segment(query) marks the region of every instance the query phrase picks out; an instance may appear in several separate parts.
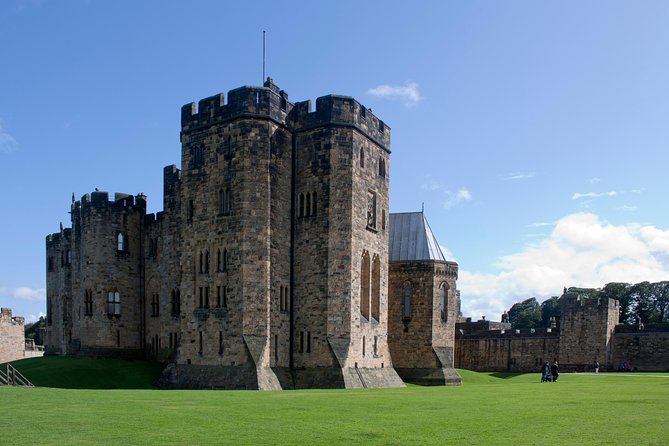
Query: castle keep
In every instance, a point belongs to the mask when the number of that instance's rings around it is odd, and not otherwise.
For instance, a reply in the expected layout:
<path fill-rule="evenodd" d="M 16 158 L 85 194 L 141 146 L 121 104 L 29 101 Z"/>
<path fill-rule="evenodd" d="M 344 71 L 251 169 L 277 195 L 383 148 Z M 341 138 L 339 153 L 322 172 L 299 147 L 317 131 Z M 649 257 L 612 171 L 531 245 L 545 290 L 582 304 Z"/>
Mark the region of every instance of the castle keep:
<path fill-rule="evenodd" d="M 146 197 L 96 191 L 71 202 L 71 226 L 47 237 L 47 346 L 53 353 L 98 356 L 152 357 L 170 361 L 158 383 L 167 388 L 275 389 L 317 387 L 387 387 L 404 385 L 399 375 L 431 384 L 460 383 L 453 369 L 454 324 L 460 300 L 456 288 L 457 264 L 445 261 L 431 231 L 396 236 L 407 245 L 417 245 L 430 238 L 433 250 L 391 257 L 388 237 L 393 223 L 389 211 L 390 128 L 353 98 L 333 95 L 317 98 L 314 112 L 309 101 L 293 103 L 269 78 L 263 87 L 243 87 L 221 94 L 181 107 L 181 167 L 165 167 L 163 212 L 146 214 Z M 415 228 L 429 228 L 422 212 Z"/>

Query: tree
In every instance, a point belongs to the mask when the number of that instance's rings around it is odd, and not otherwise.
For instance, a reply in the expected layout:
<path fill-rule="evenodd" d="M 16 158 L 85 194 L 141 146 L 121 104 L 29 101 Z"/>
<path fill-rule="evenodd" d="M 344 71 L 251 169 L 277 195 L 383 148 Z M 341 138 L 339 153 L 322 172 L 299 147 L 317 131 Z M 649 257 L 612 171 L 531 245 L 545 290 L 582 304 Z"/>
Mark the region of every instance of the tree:
<path fill-rule="evenodd" d="M 559 327 L 561 312 L 560 304 L 557 296 L 554 296 L 541 303 L 541 320 L 542 326 L 546 327 L 550 327 L 550 321 L 552 317 L 555 317 Z"/>
<path fill-rule="evenodd" d="M 652 284 L 653 288 L 653 293 L 655 301 L 655 308 L 658 315 L 657 322 L 662 323 L 669 320 L 669 281 L 661 281 L 663 282 L 654 283 Z"/>
<path fill-rule="evenodd" d="M 37 345 L 43 345 L 43 340 L 41 337 L 41 329 L 46 329 L 46 320 L 42 315 L 37 322 L 33 323 L 29 323 L 25 325 L 25 337 L 30 339 L 34 339 Z"/>
<path fill-rule="evenodd" d="M 636 284 L 631 287 L 631 307 L 633 311 L 632 320 L 627 322 L 638 323 L 640 319 L 643 323 L 648 322 L 651 316 L 654 304 L 653 299 L 653 287 L 649 282 L 645 281 Z"/>
<path fill-rule="evenodd" d="M 524 301 L 514 304 L 508 312 L 509 318 L 513 328 L 533 328 L 541 326 L 542 314 L 541 308 L 536 299 L 533 297 Z"/>

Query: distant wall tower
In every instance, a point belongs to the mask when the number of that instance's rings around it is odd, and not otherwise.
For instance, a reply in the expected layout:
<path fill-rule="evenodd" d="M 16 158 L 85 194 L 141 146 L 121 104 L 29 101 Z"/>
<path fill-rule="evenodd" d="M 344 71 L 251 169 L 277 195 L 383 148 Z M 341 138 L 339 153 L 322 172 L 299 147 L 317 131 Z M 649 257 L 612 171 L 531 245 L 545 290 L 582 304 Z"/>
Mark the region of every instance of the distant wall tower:
<path fill-rule="evenodd" d="M 619 319 L 619 304 L 617 300 L 601 298 L 589 298 L 573 292 L 567 292 L 560 298 L 561 308 L 560 340 L 559 347 L 559 359 L 562 369 L 581 371 L 592 370 L 594 362 L 598 361 L 604 369 L 612 369 L 612 337 Z"/>

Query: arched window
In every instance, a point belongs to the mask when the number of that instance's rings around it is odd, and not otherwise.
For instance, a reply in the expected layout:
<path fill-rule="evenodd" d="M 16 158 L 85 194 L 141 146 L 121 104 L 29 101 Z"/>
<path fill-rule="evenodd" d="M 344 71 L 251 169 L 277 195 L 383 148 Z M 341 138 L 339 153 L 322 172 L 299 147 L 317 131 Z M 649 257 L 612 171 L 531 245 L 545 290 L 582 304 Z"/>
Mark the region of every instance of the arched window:
<path fill-rule="evenodd" d="M 442 283 L 440 287 L 440 292 L 441 316 L 441 320 L 446 323 L 448 319 L 448 287 L 446 283 Z"/>
<path fill-rule="evenodd" d="M 219 272 L 223 271 L 223 265 L 222 254 L 220 249 L 218 249 L 217 252 L 217 272 Z"/>
<path fill-rule="evenodd" d="M 403 314 L 402 312 L 403 319 L 407 320 L 411 318 L 411 284 L 408 282 L 404 284 L 403 293 Z"/>
<path fill-rule="evenodd" d="M 229 267 L 229 254 L 226 248 L 223 251 L 223 271 L 228 271 Z"/>
<path fill-rule="evenodd" d="M 370 260 L 368 251 L 364 251 L 362 256 L 361 265 L 361 280 L 360 303 L 360 314 L 367 320 L 369 320 L 370 316 Z"/>
<path fill-rule="evenodd" d="M 386 170 L 385 161 L 381 156 L 379 159 L 379 176 L 383 178 L 385 178 L 386 174 Z"/>
<path fill-rule="evenodd" d="M 305 201 L 305 211 L 304 215 L 306 216 L 310 216 L 311 214 L 311 195 L 308 191 L 306 194 Z"/>
<path fill-rule="evenodd" d="M 209 251 L 206 251 L 205 254 L 205 260 L 204 271 L 205 273 L 209 273 L 210 269 L 210 256 Z"/>
<path fill-rule="evenodd" d="M 317 213 L 317 193 L 314 191 L 312 194 L 312 215 L 316 215 Z"/>
<path fill-rule="evenodd" d="M 374 320 L 378 322 L 380 321 L 380 289 L 381 285 L 380 280 L 380 260 L 378 255 L 374 255 L 372 263 L 371 282 L 371 315 Z"/>
<path fill-rule="evenodd" d="M 364 170 L 365 159 L 365 155 L 364 148 L 361 147 L 360 150 L 360 168 L 363 168 Z"/>
<path fill-rule="evenodd" d="M 221 215 L 226 213 L 225 198 L 225 192 L 222 188 L 219 192 L 219 214 L 221 214 Z"/>
<path fill-rule="evenodd" d="M 109 316 L 120 316 L 120 308 L 121 302 L 120 293 L 117 291 L 110 291 L 108 294 L 108 302 L 107 300 L 108 305 L 107 312 Z"/>
<path fill-rule="evenodd" d="M 199 255 L 199 272 L 202 273 L 204 272 L 204 256 L 203 252 L 200 252 Z"/>

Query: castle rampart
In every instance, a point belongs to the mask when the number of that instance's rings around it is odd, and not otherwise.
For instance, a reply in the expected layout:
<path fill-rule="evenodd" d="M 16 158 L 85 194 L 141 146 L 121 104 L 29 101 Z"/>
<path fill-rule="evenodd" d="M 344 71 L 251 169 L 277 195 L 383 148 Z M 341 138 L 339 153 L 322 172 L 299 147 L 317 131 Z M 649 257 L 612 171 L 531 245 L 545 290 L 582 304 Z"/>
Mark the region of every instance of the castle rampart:
<path fill-rule="evenodd" d="M 0 308 L 0 363 L 10 362 L 30 357 L 43 356 L 43 351 L 41 346 L 35 346 L 34 340 L 25 338 L 25 318 L 17 316 L 12 317 L 12 310 L 8 308 Z"/>

